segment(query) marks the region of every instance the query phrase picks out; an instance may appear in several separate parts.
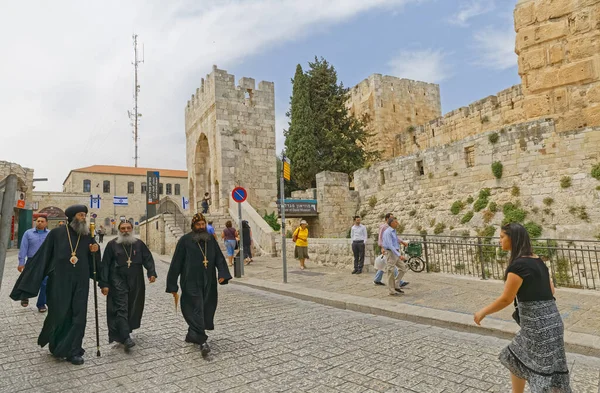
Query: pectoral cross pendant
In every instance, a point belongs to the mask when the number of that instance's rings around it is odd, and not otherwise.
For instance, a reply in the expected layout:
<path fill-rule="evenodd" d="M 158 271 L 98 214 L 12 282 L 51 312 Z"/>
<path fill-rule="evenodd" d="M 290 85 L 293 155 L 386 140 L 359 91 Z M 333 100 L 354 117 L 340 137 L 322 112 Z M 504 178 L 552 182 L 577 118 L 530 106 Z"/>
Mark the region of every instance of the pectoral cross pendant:
<path fill-rule="evenodd" d="M 204 264 L 205 269 L 209 268 L 208 267 L 208 263 L 209 263 L 207 259 L 205 258 L 203 262 Z"/>
<path fill-rule="evenodd" d="M 76 255 L 74 251 L 71 255 L 70 262 L 73 266 L 74 268 L 75 266 L 78 261 L 78 257 L 77 259 Z"/>
<path fill-rule="evenodd" d="M 127 265 L 129 269 L 130 267 L 132 262 L 129 258 L 127 261 Z"/>

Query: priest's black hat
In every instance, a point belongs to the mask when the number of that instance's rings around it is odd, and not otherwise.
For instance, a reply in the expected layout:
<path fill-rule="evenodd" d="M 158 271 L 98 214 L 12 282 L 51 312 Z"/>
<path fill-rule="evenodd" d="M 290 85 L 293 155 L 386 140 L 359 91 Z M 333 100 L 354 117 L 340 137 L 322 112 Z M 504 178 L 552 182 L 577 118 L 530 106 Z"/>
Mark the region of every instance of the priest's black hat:
<path fill-rule="evenodd" d="M 88 210 L 87 206 L 83 205 L 72 205 L 65 210 L 65 214 L 67 217 L 69 223 L 71 222 L 77 213 L 83 212 L 87 214 Z"/>

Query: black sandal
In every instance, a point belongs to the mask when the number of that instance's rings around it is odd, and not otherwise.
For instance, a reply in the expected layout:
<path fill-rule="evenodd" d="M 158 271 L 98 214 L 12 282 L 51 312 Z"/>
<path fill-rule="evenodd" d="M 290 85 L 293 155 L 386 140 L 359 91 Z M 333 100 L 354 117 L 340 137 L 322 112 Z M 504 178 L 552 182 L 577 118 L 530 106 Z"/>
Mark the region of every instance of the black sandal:
<path fill-rule="evenodd" d="M 22 299 L 21 302 L 22 307 L 28 307 L 29 304 L 29 300 L 27 299 Z"/>

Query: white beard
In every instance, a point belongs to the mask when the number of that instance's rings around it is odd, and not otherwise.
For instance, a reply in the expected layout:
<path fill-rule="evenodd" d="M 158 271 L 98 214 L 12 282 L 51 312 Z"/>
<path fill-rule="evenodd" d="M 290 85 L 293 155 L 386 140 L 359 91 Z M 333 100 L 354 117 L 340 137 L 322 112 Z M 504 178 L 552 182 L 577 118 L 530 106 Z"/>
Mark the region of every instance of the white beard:
<path fill-rule="evenodd" d="M 130 245 L 134 243 L 138 240 L 134 235 L 130 233 L 128 234 L 124 234 L 119 232 L 116 242 L 119 244 Z"/>

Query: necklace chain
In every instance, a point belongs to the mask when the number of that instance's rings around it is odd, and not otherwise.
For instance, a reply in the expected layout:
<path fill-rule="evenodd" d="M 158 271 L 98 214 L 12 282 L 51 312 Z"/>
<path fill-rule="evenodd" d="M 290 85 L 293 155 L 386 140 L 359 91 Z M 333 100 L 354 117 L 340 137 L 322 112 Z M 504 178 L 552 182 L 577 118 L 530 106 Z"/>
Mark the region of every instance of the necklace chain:
<path fill-rule="evenodd" d="M 78 239 L 74 250 L 73 247 L 69 229 L 67 224 L 66 226 L 65 226 L 67 230 L 68 238 L 72 256 L 75 256 L 77 250 L 81 237 L 80 233 L 78 236 Z"/>
<path fill-rule="evenodd" d="M 129 260 L 131 260 L 132 250 L 132 246 L 133 246 L 131 243 L 129 253 L 127 253 L 127 251 L 123 243 L 122 246 L 125 252 L 128 259 Z"/>
<path fill-rule="evenodd" d="M 202 250 L 202 248 L 200 244 L 200 242 L 197 242 L 198 245 L 202 254 L 203 254 L 204 260 L 204 265 L 206 269 L 208 266 L 208 260 L 206 255 L 207 251 L 207 246 L 208 242 L 205 242 L 205 250 Z"/>

